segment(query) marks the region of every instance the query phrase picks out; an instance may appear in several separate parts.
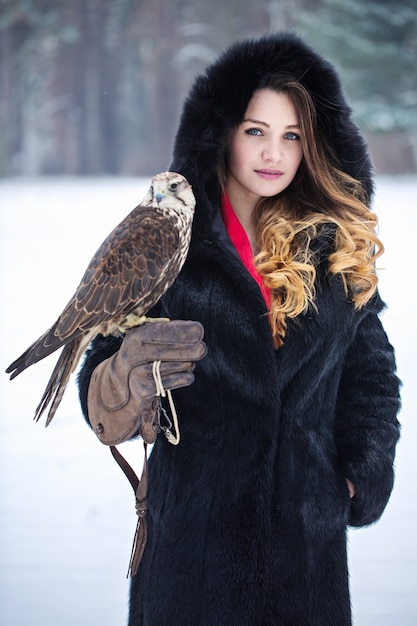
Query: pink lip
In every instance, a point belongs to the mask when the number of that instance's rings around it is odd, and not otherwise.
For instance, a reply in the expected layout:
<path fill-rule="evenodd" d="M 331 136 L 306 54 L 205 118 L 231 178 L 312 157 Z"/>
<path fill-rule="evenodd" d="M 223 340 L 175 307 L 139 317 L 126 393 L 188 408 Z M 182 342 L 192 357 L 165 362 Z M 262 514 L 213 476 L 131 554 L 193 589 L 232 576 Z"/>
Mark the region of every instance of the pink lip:
<path fill-rule="evenodd" d="M 279 178 L 283 175 L 283 172 L 276 170 L 263 169 L 261 170 L 255 170 L 256 173 L 262 178 L 268 180 L 275 180 Z"/>

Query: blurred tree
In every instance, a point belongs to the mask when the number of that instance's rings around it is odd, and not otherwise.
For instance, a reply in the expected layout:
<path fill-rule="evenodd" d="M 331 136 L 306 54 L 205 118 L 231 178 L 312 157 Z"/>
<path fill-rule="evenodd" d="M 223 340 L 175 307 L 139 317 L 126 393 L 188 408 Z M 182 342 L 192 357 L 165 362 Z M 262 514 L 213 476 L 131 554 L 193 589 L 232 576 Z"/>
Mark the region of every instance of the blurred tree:
<path fill-rule="evenodd" d="M 300 16 L 298 24 L 300 30 L 317 49 L 337 63 L 358 122 L 366 132 L 406 131 L 417 162 L 417 5 L 415 0 L 340 0 L 314 0 L 314 4 Z"/>
<path fill-rule="evenodd" d="M 63 102 L 44 97 L 53 80 L 53 70 L 50 61 L 54 54 L 57 12 L 49 1 L 17 3 L 3 0 L 0 5 L 1 53 L 1 94 L 0 119 L 4 134 L 2 142 L 1 158 L 2 166 L 11 171 L 23 171 L 29 174 L 37 174 L 37 150 L 44 151 L 50 134 L 50 112 L 63 106 Z"/>
<path fill-rule="evenodd" d="M 118 107 L 113 105 L 113 97 L 119 94 L 120 36 L 129 21 L 131 2 L 114 3 L 97 0 L 23 0 L 17 2 L 1 0 L 0 7 L 1 70 L 0 81 L 2 95 L 0 117 L 6 131 L 2 144 L 2 169 L 5 174 L 22 173 L 33 175 L 44 173 L 97 173 L 118 171 L 118 128 L 117 117 Z"/>

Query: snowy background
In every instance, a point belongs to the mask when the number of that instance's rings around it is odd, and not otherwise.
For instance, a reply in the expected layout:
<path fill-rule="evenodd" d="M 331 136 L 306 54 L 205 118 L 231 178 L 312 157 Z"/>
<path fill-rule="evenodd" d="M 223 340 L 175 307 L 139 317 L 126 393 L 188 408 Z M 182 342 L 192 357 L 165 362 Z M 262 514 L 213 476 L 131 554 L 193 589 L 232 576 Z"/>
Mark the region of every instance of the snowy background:
<path fill-rule="evenodd" d="M 136 519 L 132 489 L 106 447 L 102 446 L 84 423 L 79 408 L 74 378 L 49 429 L 31 420 L 56 359 L 55 354 L 28 370 L 11 383 L 6 375 L 0 376 L 0 622 L 2 626 L 88 626 L 121 626 L 126 623 L 128 590 L 127 569 Z M 376 526 L 350 532 L 350 562 L 354 626 L 415 626 L 417 622 L 417 455 L 416 434 L 417 384 L 413 359 L 417 345 L 415 268 L 417 220 L 417 178 L 378 178 L 375 206 L 380 218 L 380 235 L 387 249 L 380 262 L 380 291 L 389 305 L 382 318 L 397 353 L 399 374 L 403 381 L 402 436 L 396 460 L 397 484 L 384 516 Z M 89 260 L 108 232 L 143 198 L 149 180 L 127 178 L 101 179 L 20 179 L 0 181 L 0 244 L 2 289 L 0 366 L 2 370 L 53 323 L 74 291 Z M 125 444 L 129 458 L 141 456 L 141 444 Z"/>

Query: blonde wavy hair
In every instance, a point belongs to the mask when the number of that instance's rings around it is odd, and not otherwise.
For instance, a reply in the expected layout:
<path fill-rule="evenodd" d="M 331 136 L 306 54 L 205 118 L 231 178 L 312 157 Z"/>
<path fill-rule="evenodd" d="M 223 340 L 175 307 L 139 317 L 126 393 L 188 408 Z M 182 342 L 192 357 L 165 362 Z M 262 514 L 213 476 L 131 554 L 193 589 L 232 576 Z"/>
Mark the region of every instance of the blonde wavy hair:
<path fill-rule="evenodd" d="M 361 183 L 342 171 L 338 165 L 336 156 L 325 140 L 317 125 L 315 106 L 308 91 L 299 82 L 289 79 L 274 79 L 265 87 L 289 95 L 296 108 L 300 121 L 303 158 L 296 175 L 289 187 L 277 196 L 261 199 L 255 209 L 256 243 L 259 251 L 254 258 L 256 269 L 271 292 L 270 322 L 276 347 L 283 345 L 288 320 L 308 311 L 309 306 L 314 305 L 317 261 L 312 243 L 319 234 L 327 238 L 327 243 L 330 247 L 328 257 L 328 272 L 341 277 L 346 295 L 353 301 L 355 309 L 361 309 L 370 299 L 378 286 L 374 262 L 383 252 L 383 245 L 376 235 L 377 217 L 368 207 L 369 201 Z"/>

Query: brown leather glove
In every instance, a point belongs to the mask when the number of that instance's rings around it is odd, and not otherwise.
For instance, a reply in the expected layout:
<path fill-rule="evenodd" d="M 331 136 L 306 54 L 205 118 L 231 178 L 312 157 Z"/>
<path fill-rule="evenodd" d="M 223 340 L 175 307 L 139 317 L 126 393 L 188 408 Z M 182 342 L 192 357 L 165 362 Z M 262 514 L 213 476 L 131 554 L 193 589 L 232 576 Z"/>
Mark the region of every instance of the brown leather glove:
<path fill-rule="evenodd" d="M 191 385 L 194 380 L 194 362 L 204 357 L 207 349 L 203 339 L 203 327 L 199 322 L 187 321 L 163 321 L 148 323 L 128 330 L 120 348 L 116 354 L 99 364 L 94 371 L 90 381 L 88 393 L 88 409 L 91 426 L 102 443 L 109 445 L 121 443 L 139 433 L 146 443 L 154 443 L 158 432 L 158 414 L 160 410 L 160 399 L 153 372 L 153 364 L 157 363 L 163 386 L 166 390 L 174 389 Z"/>

